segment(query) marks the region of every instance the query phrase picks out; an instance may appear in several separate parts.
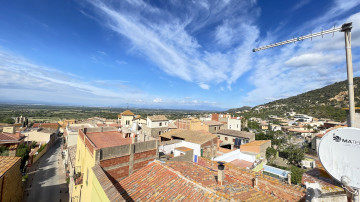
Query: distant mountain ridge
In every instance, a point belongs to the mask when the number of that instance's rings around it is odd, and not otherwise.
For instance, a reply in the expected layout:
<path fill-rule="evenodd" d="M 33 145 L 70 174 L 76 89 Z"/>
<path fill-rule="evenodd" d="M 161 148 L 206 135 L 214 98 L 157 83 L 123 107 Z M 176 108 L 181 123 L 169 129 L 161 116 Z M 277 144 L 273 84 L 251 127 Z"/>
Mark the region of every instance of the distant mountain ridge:
<path fill-rule="evenodd" d="M 341 108 L 348 107 L 348 99 L 347 80 L 339 82 L 337 82 L 321 88 L 303 93 L 298 95 L 283 99 L 277 100 L 245 110 L 240 108 L 233 109 L 229 109 L 228 112 L 232 112 L 243 111 L 241 114 L 245 116 L 251 116 L 264 117 L 270 115 L 277 115 L 282 116 L 285 112 L 292 111 L 299 113 L 307 114 L 319 118 L 328 118 L 333 119 L 337 121 L 346 121 L 346 112 Z M 354 80 L 355 105 L 360 107 L 360 77 L 355 77 Z"/>

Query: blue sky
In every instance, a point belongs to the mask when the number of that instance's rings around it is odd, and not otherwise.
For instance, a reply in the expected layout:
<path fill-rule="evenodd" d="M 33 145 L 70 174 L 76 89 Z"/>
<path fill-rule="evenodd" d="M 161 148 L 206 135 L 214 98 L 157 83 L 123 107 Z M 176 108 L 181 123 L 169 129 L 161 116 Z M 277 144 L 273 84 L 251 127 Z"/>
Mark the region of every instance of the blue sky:
<path fill-rule="evenodd" d="M 169 108 L 200 109 L 232 108 L 247 105 L 252 106 L 295 95 L 346 79 L 345 55 L 343 33 L 337 33 L 294 44 L 253 53 L 252 48 L 331 28 L 346 22 L 353 22 L 352 41 L 354 72 L 356 76 L 360 76 L 360 1 L 298 0 L 260 1 L 205 0 L 191 1 L 170 0 L 166 1 L 146 1 L 138 0 L 106 1 L 98 0 L 76 1 L 65 0 L 59 1 L 27 1 L 1 1 L 0 12 L 0 90 L 2 94 L 0 101 L 7 102 L 27 101 L 45 103 L 96 106 L 123 106 Z"/>

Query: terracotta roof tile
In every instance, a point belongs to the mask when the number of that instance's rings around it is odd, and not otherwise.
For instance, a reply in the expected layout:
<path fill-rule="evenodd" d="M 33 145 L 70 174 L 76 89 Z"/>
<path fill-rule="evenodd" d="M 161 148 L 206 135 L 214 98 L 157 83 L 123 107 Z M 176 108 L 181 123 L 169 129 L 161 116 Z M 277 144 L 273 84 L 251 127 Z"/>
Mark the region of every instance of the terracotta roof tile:
<path fill-rule="evenodd" d="M 129 110 L 125 110 L 127 111 L 122 112 L 121 115 L 124 116 L 134 116 L 135 114 Z"/>
<path fill-rule="evenodd" d="M 4 175 L 7 171 L 19 161 L 22 159 L 19 157 L 2 156 L 0 156 L 0 177 Z"/>
<path fill-rule="evenodd" d="M 0 133 L 0 143 L 12 143 L 10 142 L 16 143 L 25 138 L 25 136 L 19 133 L 12 134 L 10 133 Z"/>
<path fill-rule="evenodd" d="M 115 131 L 109 131 L 105 132 L 88 132 L 86 135 L 91 141 L 95 146 L 97 148 L 103 148 L 116 146 L 130 144 L 132 143 L 132 139 L 130 138 L 123 138 L 123 134 L 119 132 Z"/>

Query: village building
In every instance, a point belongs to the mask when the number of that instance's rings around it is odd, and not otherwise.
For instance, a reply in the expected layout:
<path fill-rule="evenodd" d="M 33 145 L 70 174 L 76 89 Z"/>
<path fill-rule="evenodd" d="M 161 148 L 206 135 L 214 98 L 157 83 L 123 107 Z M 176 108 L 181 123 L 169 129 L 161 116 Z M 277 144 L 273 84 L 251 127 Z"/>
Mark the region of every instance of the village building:
<path fill-rule="evenodd" d="M 20 157 L 0 156 L 0 201 L 11 201 L 18 202 L 22 201 L 23 195 L 22 177 L 20 169 L 21 159 Z"/>
<path fill-rule="evenodd" d="M 215 157 L 217 148 L 217 136 L 208 132 L 202 131 L 196 131 L 186 130 L 176 129 L 178 130 L 173 130 L 166 133 L 160 135 L 161 139 L 161 146 L 159 147 L 159 151 L 167 155 L 174 154 L 176 158 L 176 154 L 181 154 L 181 150 L 180 151 L 176 148 L 181 147 L 186 147 L 182 149 L 187 151 L 187 147 L 188 148 L 193 150 L 193 156 L 189 159 L 196 161 L 197 157 L 202 157 L 211 158 Z M 185 154 L 184 151 L 182 153 Z"/>
<path fill-rule="evenodd" d="M 102 201 L 104 189 L 99 185 L 106 180 L 114 183 L 124 178 L 145 166 L 152 161 L 158 156 L 158 140 L 154 139 L 147 141 L 142 141 L 138 140 L 134 137 L 129 137 L 125 138 L 125 135 L 118 131 L 107 131 L 103 128 L 85 128 L 79 130 L 76 153 L 75 168 L 75 174 L 74 186 L 72 192 L 72 200 L 81 201 Z"/>
<path fill-rule="evenodd" d="M 169 161 L 165 163 L 159 161 L 155 161 L 149 164 L 135 173 L 115 183 L 105 179 L 100 182 L 99 193 L 104 197 L 100 200 L 107 201 L 175 201 L 179 200 L 188 201 L 261 201 L 265 200 L 278 201 L 295 201 L 304 200 L 305 196 L 305 189 L 298 186 L 290 185 L 282 183 L 273 178 L 261 175 L 241 169 L 235 167 L 230 164 L 218 165 L 216 162 L 210 161 L 200 157 L 198 163 L 184 161 L 178 162 Z M 104 178 L 106 176 L 100 166 L 95 166 L 93 169 L 97 176 Z"/>
<path fill-rule="evenodd" d="M 226 130 L 221 130 L 217 132 L 217 135 L 220 141 L 220 147 L 221 147 L 233 150 L 234 149 L 239 149 L 240 147 L 240 145 L 245 144 L 251 142 L 255 140 L 255 134 L 250 132 L 243 131 L 239 131 L 224 129 Z"/>
<path fill-rule="evenodd" d="M 143 125 L 142 130 L 143 136 L 144 134 L 144 138 L 150 137 L 154 137 L 155 138 L 164 133 L 168 131 L 169 124 L 169 120 L 163 115 L 156 115 L 152 116 L 148 116 L 146 125 Z"/>
<path fill-rule="evenodd" d="M 228 118 L 227 125 L 227 129 L 241 131 L 242 127 L 242 124 L 241 117 L 237 117 L 233 118 Z"/>
<path fill-rule="evenodd" d="M 122 127 L 131 127 L 132 123 L 134 119 L 135 115 L 132 111 L 128 110 L 125 110 L 125 111 L 121 113 L 118 117 L 118 119 L 120 122 Z"/>
<path fill-rule="evenodd" d="M 20 133 L 7 133 L 1 132 L 0 135 L 0 146 L 5 146 L 9 152 L 8 156 L 15 156 L 16 154 L 16 150 L 19 144 L 24 144 L 24 142 L 26 137 Z"/>
<path fill-rule="evenodd" d="M 243 152 L 253 153 L 260 156 L 259 157 L 259 158 L 264 159 L 266 158 L 266 150 L 271 147 L 271 140 L 257 140 L 244 144 L 240 145 L 240 151 Z"/>

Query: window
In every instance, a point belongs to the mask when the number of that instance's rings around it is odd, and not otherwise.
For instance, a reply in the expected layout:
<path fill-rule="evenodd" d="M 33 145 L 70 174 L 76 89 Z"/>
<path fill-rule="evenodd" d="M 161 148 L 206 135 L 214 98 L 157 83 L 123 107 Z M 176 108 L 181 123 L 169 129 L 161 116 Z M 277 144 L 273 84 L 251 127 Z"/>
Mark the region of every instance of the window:
<path fill-rule="evenodd" d="M 128 120 L 126 120 L 126 125 L 129 125 L 130 123 L 130 121 Z"/>
<path fill-rule="evenodd" d="M 237 128 L 239 128 L 239 124 L 237 124 Z"/>
<path fill-rule="evenodd" d="M 162 123 L 160 121 L 159 126 L 162 126 Z"/>
<path fill-rule="evenodd" d="M 225 137 L 226 142 L 228 139 L 228 137 Z"/>

